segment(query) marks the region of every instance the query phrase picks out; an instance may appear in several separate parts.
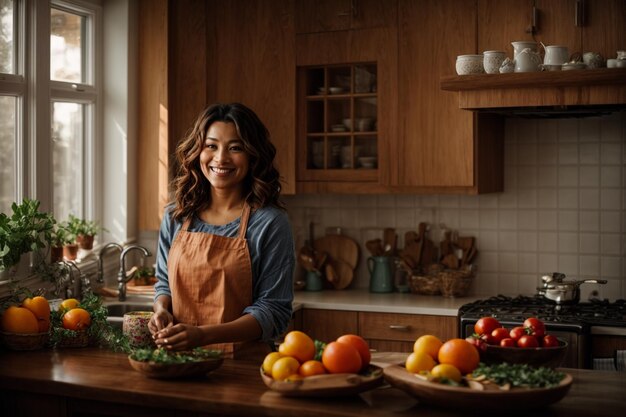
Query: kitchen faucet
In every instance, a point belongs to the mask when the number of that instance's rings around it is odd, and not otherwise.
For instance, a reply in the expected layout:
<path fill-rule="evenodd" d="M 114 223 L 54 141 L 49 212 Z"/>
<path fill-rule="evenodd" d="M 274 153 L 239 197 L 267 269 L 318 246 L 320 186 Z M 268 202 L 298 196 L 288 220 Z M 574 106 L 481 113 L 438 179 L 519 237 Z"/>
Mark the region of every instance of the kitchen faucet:
<path fill-rule="evenodd" d="M 71 261 L 62 261 L 65 267 L 68 272 L 69 284 L 66 288 L 66 298 L 75 298 L 82 299 L 82 287 L 83 281 L 86 286 L 89 286 L 89 281 L 81 271 L 78 267 L 75 262 Z M 78 278 L 75 278 L 72 269 L 78 270 Z"/>
<path fill-rule="evenodd" d="M 138 250 L 142 252 L 145 258 L 151 256 L 150 251 L 143 247 L 139 245 L 130 245 L 124 249 L 121 253 L 120 258 L 120 268 L 117 279 L 118 281 L 118 301 L 126 301 L 126 285 L 133 277 L 133 275 L 127 277 L 126 274 L 125 260 L 126 256 L 130 251 L 134 250 Z"/>
<path fill-rule="evenodd" d="M 97 277 L 96 281 L 99 283 L 103 283 L 104 281 L 103 258 L 106 252 L 110 251 L 110 249 L 116 249 L 120 251 L 120 254 L 123 250 L 123 247 L 119 244 L 112 242 L 107 244 L 99 251 L 98 255 L 98 268 Z"/>

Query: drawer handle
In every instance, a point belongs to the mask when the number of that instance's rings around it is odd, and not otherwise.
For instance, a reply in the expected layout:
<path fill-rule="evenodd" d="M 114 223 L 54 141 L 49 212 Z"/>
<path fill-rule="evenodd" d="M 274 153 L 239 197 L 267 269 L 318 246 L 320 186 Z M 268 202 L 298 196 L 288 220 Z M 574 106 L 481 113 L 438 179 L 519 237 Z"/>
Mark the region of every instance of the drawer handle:
<path fill-rule="evenodd" d="M 409 325 L 391 325 L 388 327 L 392 330 L 404 331 L 408 331 L 409 330 L 411 326 Z"/>

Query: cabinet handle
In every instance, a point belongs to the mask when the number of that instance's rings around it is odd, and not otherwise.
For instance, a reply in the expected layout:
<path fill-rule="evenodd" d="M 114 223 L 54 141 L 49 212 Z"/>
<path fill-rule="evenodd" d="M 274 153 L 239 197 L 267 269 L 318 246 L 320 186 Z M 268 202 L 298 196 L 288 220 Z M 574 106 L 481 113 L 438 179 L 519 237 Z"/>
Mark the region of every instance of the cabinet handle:
<path fill-rule="evenodd" d="M 411 326 L 409 325 L 391 325 L 388 327 L 392 330 L 404 331 L 408 331 L 409 330 Z"/>
<path fill-rule="evenodd" d="M 584 0 L 577 0 L 575 6 L 575 26 L 580 27 L 584 26 Z"/>

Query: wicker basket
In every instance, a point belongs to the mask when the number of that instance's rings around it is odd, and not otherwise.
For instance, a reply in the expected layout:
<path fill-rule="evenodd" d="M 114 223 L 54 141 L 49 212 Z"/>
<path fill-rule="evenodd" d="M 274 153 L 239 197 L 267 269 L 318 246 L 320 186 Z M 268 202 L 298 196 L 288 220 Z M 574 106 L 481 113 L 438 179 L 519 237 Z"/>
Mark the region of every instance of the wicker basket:
<path fill-rule="evenodd" d="M 22 351 L 26 351 L 42 349 L 46 344 L 49 338 L 49 333 L 38 333 L 22 334 L 3 332 L 1 333 L 2 345 L 12 350 Z"/>
<path fill-rule="evenodd" d="M 441 292 L 444 297 L 462 297 L 467 295 L 474 278 L 475 273 L 473 271 L 459 270 L 446 270 L 439 273 L 439 276 L 441 280 Z"/>
<path fill-rule="evenodd" d="M 440 285 L 441 280 L 438 275 L 413 275 L 410 282 L 411 286 L 411 292 L 416 294 L 425 295 L 440 295 L 441 293 Z"/>
<path fill-rule="evenodd" d="M 72 348 L 77 347 L 75 348 L 87 347 L 89 344 L 89 338 L 88 334 L 86 330 L 82 330 L 78 331 L 74 331 L 75 335 L 61 339 L 57 345 L 57 347 L 62 348 L 68 347 Z"/>

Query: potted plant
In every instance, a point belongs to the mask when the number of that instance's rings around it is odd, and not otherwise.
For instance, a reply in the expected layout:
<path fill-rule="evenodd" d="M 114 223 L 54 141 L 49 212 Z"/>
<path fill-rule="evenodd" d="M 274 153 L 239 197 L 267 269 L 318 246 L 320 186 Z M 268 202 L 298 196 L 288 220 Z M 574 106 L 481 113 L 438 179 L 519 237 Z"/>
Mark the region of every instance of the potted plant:
<path fill-rule="evenodd" d="M 12 203 L 12 213 L 10 216 L 4 213 L 0 213 L 0 271 L 8 271 L 8 275 L 14 275 L 18 272 L 17 269 L 18 264 L 25 254 L 43 249 L 48 241 L 56 221 L 52 214 L 39 211 L 40 202 L 36 200 L 23 199 L 22 204 Z M 30 258 L 28 261 L 29 265 L 26 267 L 30 267 Z"/>
<path fill-rule="evenodd" d="M 76 238 L 74 234 L 72 234 L 65 223 L 57 223 L 54 227 L 50 234 L 49 238 L 50 250 L 50 262 L 58 262 L 63 260 L 64 252 L 64 247 L 67 245 L 73 244 Z"/>
<path fill-rule="evenodd" d="M 68 230 L 75 236 L 75 241 L 80 249 L 89 250 L 93 248 L 94 237 L 101 231 L 105 229 L 100 226 L 97 221 L 91 221 L 77 217 L 71 214 L 67 223 Z"/>

